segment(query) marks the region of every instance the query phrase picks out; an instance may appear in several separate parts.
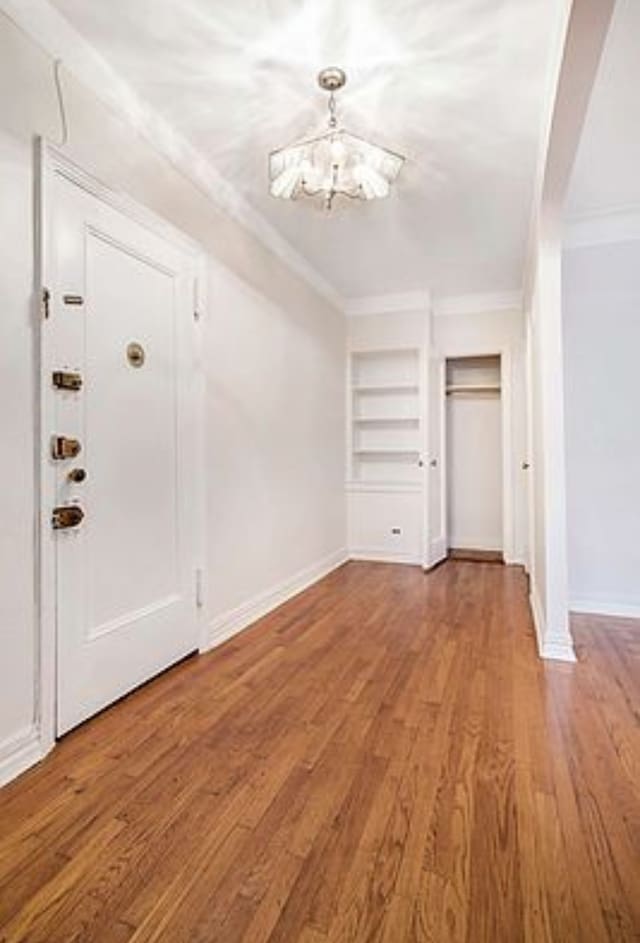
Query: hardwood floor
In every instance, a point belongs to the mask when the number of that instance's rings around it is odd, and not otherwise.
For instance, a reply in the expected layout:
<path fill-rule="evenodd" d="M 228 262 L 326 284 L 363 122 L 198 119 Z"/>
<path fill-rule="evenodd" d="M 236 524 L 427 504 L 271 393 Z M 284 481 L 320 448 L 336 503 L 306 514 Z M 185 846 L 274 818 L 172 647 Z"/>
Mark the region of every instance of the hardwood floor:
<path fill-rule="evenodd" d="M 144 943 L 259 943 L 406 943 L 413 941 L 488 943 L 640 940 L 640 625 L 627 622 L 606 631 L 595 618 L 575 620 L 579 665 L 538 662 L 522 572 L 515 568 L 451 561 L 425 576 L 415 567 L 350 563 L 219 649 L 183 663 L 63 739 L 51 757 L 0 793 L 0 940 L 9 941 Z"/>

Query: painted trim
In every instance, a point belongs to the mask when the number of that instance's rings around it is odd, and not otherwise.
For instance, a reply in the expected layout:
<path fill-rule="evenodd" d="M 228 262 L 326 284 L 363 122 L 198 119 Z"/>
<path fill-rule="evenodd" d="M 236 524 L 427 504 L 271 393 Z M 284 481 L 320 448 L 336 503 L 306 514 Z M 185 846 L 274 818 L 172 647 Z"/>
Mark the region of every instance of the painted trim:
<path fill-rule="evenodd" d="M 29 768 L 43 759 L 48 750 L 44 748 L 37 728 L 35 724 L 6 739 L 0 744 L 0 787 L 14 779 Z"/>
<path fill-rule="evenodd" d="M 443 316 L 462 315 L 510 311 L 521 313 L 523 309 L 523 292 L 518 289 L 505 292 L 469 294 L 454 296 L 447 296 L 434 300 L 433 310 L 434 316 Z"/>
<path fill-rule="evenodd" d="M 416 291 L 343 299 L 342 307 L 346 316 L 351 317 L 372 315 L 429 311 L 431 307 L 431 296 L 429 290 L 420 290 Z"/>
<path fill-rule="evenodd" d="M 596 600 L 581 598 L 575 598 L 570 601 L 570 612 L 578 614 L 589 614 L 632 619 L 640 619 L 640 603 L 623 603 L 615 601 Z"/>
<path fill-rule="evenodd" d="M 242 631 L 292 598 L 319 581 L 348 561 L 350 557 L 347 550 L 343 548 L 318 561 L 256 596 L 216 617 L 209 623 L 206 644 L 201 650 L 205 651 L 216 647 Z"/>
<path fill-rule="evenodd" d="M 421 312 L 432 309 L 435 316 L 457 315 L 512 311 L 521 313 L 523 309 L 523 295 L 521 290 L 448 296 L 433 299 L 429 290 L 417 291 L 343 299 L 343 308 L 346 316 L 351 317 L 400 313 Z"/>
<path fill-rule="evenodd" d="M 359 550 L 357 548 L 349 551 L 349 559 L 360 562 L 373 562 L 421 566 L 422 562 L 420 554 L 402 553 L 395 553 L 384 550 L 379 551 L 374 549 L 366 548 Z"/>
<path fill-rule="evenodd" d="M 568 250 L 585 247 L 640 240 L 640 205 L 636 204 L 599 210 L 591 213 L 579 214 L 569 217 L 566 221 L 563 242 L 563 249 Z"/>
<path fill-rule="evenodd" d="M 121 117 L 159 153 L 192 182 L 216 206 L 254 236 L 271 252 L 333 305 L 343 310 L 343 299 L 330 283 L 293 246 L 215 167 L 210 160 L 164 119 L 160 114 L 137 95 L 131 87 L 78 31 L 46 0 L 0 0 L 0 10 L 52 58 L 61 60 L 70 73 L 112 110 Z"/>
<path fill-rule="evenodd" d="M 534 626 L 539 657 L 545 660 L 554 660 L 572 663 L 577 661 L 572 639 L 564 636 L 556 638 L 547 634 L 546 622 L 536 585 L 531 581 L 529 600 Z"/>

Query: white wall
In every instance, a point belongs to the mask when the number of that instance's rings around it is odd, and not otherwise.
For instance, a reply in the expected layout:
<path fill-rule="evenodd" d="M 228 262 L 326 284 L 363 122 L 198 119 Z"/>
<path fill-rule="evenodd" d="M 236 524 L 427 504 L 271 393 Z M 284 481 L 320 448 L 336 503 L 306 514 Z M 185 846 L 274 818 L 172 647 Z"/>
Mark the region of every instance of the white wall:
<path fill-rule="evenodd" d="M 530 595 L 534 616 L 539 651 L 542 657 L 570 661 L 576 660 L 569 628 L 568 610 L 565 457 L 564 424 L 564 379 L 562 345 L 561 254 L 557 228 L 554 224 L 546 234 L 541 234 L 536 250 L 535 279 L 529 312 L 530 372 L 530 399 L 532 439 L 531 460 L 530 525 L 532 538 Z"/>
<path fill-rule="evenodd" d="M 199 241 L 208 253 L 235 273 L 231 276 L 215 265 L 211 270 L 205 330 L 207 468 L 207 618 L 218 633 L 221 614 L 249 602 L 244 615 L 255 613 L 255 599 L 273 601 L 273 582 L 281 591 L 339 558 L 345 544 L 343 476 L 344 394 L 344 318 L 243 229 L 212 206 L 202 194 L 96 98 L 65 73 L 64 84 L 70 134 L 68 155 L 108 184 L 124 191 Z M 34 587 L 34 370 L 35 342 L 32 320 L 34 186 L 33 141 L 38 133 L 55 141 L 60 130 L 51 60 L 6 18 L 0 15 L 0 245 L 2 249 L 0 272 L 0 353 L 4 394 L 0 403 L 0 425 L 7 448 L 2 466 L 3 522 L 0 550 L 0 772 L 9 770 L 6 754 L 23 743 L 38 714 L 34 689 L 36 614 Z M 243 622 L 234 616 L 226 629 Z"/>
<path fill-rule="evenodd" d="M 509 474 L 513 497 L 512 528 L 511 548 L 505 547 L 508 562 L 525 563 L 527 558 L 526 481 L 526 472 L 522 470 L 522 464 L 527 458 L 526 425 L 524 322 L 523 315 L 516 310 L 503 311 L 489 311 L 466 314 L 438 314 L 433 319 L 433 343 L 439 354 L 445 358 L 469 354 L 495 354 L 506 351 L 510 362 L 509 375 L 503 374 L 503 381 L 509 380 L 511 388 L 511 448 L 508 456 Z"/>
<path fill-rule="evenodd" d="M 638 385 L 640 361 L 640 241 L 575 248 L 563 253 L 563 315 L 566 415 L 568 547 L 570 602 L 571 608 L 640 616 L 640 391 Z"/>
<path fill-rule="evenodd" d="M 255 614 L 236 611 L 253 600 L 260 609 L 262 596 L 311 567 L 332 565 L 346 548 L 344 481 L 344 319 L 307 305 L 282 307 L 216 264 L 209 269 L 209 309 L 204 356 L 207 381 L 206 429 L 209 556 L 208 616 L 214 638 Z"/>

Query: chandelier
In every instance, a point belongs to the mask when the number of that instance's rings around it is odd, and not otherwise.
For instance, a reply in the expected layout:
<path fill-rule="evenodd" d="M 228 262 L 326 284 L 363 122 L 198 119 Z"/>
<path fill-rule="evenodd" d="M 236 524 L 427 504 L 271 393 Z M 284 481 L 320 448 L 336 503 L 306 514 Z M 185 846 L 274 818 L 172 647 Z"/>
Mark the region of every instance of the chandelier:
<path fill-rule="evenodd" d="M 374 144 L 338 126 L 335 93 L 346 84 L 346 73 L 341 69 L 332 66 L 321 71 L 318 76 L 318 85 L 329 93 L 328 108 L 329 114 L 328 129 L 317 136 L 295 142 L 283 148 L 272 151 L 269 156 L 270 195 L 283 199 L 296 199 L 300 197 L 319 197 L 327 211 L 331 209 L 335 197 L 339 195 L 354 199 L 370 200 L 386 197 L 404 162 L 404 156 Z"/>

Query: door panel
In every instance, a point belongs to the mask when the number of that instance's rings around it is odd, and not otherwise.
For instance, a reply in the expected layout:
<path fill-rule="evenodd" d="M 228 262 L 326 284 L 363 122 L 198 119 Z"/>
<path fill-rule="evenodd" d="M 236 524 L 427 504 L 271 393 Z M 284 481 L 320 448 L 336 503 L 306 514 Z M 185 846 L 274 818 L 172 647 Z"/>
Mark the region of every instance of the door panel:
<path fill-rule="evenodd" d="M 80 372 L 83 383 L 80 391 L 51 390 L 56 433 L 78 437 L 83 449 L 77 458 L 54 462 L 57 505 L 80 504 L 86 515 L 79 527 L 55 532 L 58 671 L 57 698 L 58 734 L 69 729 L 197 647 L 194 587 L 195 563 L 195 516 L 191 501 L 194 491 L 194 345 L 192 311 L 194 270 L 192 259 L 184 252 L 65 179 L 56 180 L 53 221 L 55 281 L 53 316 L 49 326 L 56 365 Z M 69 290 L 83 297 L 83 305 L 67 306 L 62 298 Z M 84 481 L 71 482 L 68 473 L 79 466 L 87 472 Z"/>
<path fill-rule="evenodd" d="M 428 465 L 427 469 L 428 513 L 428 531 L 426 568 L 432 567 L 446 558 L 448 552 L 446 502 L 446 490 L 445 403 L 445 363 L 443 357 L 430 357 L 428 383 Z"/>
<path fill-rule="evenodd" d="M 173 284 L 170 275 L 89 232 L 87 243 L 87 293 L 90 305 L 86 325 L 86 364 L 85 423 L 86 459 L 90 472 L 84 493 L 92 514 L 87 529 L 87 628 L 90 634 L 100 634 L 128 614 L 179 594 L 177 561 L 178 531 L 176 443 L 176 397 Z M 145 360 L 141 367 L 131 367 L 125 351 L 132 342 L 141 344 Z"/>

